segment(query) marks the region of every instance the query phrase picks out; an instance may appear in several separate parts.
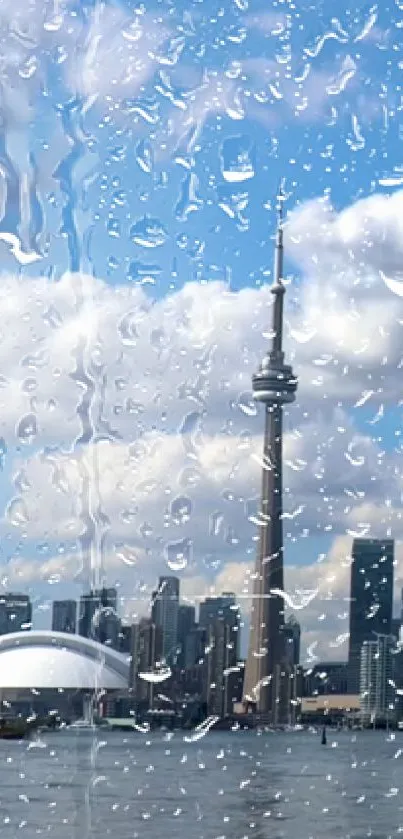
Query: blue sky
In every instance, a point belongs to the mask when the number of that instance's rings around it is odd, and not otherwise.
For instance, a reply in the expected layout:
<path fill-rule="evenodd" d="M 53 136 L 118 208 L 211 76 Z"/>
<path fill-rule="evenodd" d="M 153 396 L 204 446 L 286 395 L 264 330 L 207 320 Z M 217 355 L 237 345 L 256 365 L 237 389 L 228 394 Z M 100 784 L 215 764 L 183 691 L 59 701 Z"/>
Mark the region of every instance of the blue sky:
<path fill-rule="evenodd" d="M 0 235 L 15 234 L 30 257 L 22 265 L 0 241 L 3 272 L 3 350 L 0 359 L 7 382 L 0 398 L 1 430 L 7 445 L 0 502 L 5 507 L 12 496 L 25 504 L 28 519 L 17 527 L 6 511 L 3 526 L 4 586 L 28 588 L 39 601 L 79 591 L 101 565 L 128 598 L 127 616 L 136 615 L 157 573 L 166 570 L 167 545 L 191 538 L 193 559 L 183 569 L 183 592 L 200 598 L 215 584 L 247 595 L 257 530 L 245 515 L 246 501 L 257 496 L 262 416 L 244 408 L 253 371 L 266 346 L 270 321 L 269 296 L 264 288 L 271 276 L 276 190 L 284 178 L 288 221 L 286 235 L 288 353 L 300 378 L 298 402 L 286 419 L 289 457 L 285 480 L 289 533 L 287 544 L 290 590 L 315 589 L 318 556 L 324 587 L 301 617 L 310 646 L 320 631 L 330 644 L 342 619 L 322 602 L 331 587 L 337 604 L 346 596 L 346 558 L 353 533 L 385 531 L 389 511 L 377 517 L 390 485 L 394 535 L 399 538 L 400 477 L 396 452 L 401 415 L 393 372 L 398 372 L 400 301 L 378 278 L 391 260 L 396 277 L 401 254 L 398 221 L 402 185 L 399 52 L 401 17 L 400 7 L 361 3 L 279 3 L 270 5 L 247 1 L 165 3 L 65 3 L 56 14 L 51 3 L 5 3 L 0 12 L 0 28 L 7 44 L 2 104 Z M 84 505 L 82 459 L 90 460 L 95 447 L 101 476 L 88 472 L 96 486 Z M 129 468 L 132 444 L 146 439 L 150 452 L 132 467 L 147 476 L 137 484 Z M 168 506 L 182 493 L 194 508 L 189 520 L 176 521 Z M 36 416 L 37 434 L 21 443 L 14 430 L 26 413 Z M 223 515 L 223 541 L 216 549 L 210 522 Z M 345 335 L 342 316 L 358 308 L 359 319 Z M 375 337 L 377 311 L 390 339 Z M 77 583 L 75 556 L 82 552 L 84 570 Z M 388 214 L 385 200 L 396 192 L 396 213 Z M 325 196 L 334 213 L 320 221 Z M 358 202 L 373 197 L 376 203 L 366 213 Z M 79 442 L 84 421 L 90 434 L 90 443 Z M 117 456 L 100 449 L 102 436 L 107 439 Z M 121 559 L 123 550 L 137 554 L 135 564 Z M 307 321 L 314 324 L 312 341 L 303 336 Z M 46 608 L 35 618 L 38 626 L 49 620 Z M 198 484 L 192 483 L 189 469 L 198 469 Z M 228 440 L 242 455 L 228 454 Z M 26 484 L 13 480 L 22 469 Z M 249 438 L 252 455 L 241 447 Z"/>

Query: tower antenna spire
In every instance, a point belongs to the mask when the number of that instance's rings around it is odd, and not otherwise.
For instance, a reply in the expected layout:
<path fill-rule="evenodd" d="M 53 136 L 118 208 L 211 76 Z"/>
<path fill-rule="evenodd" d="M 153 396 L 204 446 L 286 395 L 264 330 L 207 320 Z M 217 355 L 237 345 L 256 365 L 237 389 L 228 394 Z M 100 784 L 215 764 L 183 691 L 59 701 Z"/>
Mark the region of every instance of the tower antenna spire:
<path fill-rule="evenodd" d="M 283 206 L 285 198 L 283 189 L 284 183 L 284 179 L 281 179 L 277 193 L 277 224 L 275 248 L 275 254 L 272 291 L 276 294 L 280 293 L 284 291 L 283 280 L 283 256 L 284 252 L 283 237 L 283 227 L 284 221 L 283 210 Z"/>
<path fill-rule="evenodd" d="M 281 178 L 279 184 L 277 195 L 277 224 L 278 230 L 282 229 L 283 223 L 283 205 L 285 200 L 284 187 L 284 178 Z"/>

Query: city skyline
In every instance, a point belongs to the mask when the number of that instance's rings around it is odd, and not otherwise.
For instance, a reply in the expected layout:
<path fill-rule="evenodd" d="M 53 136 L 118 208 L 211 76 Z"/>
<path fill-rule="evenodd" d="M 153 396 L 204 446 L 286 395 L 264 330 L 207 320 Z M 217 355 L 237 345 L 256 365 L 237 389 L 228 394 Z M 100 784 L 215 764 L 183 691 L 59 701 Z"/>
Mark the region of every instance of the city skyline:
<path fill-rule="evenodd" d="M 333 442 L 329 443 L 329 428 L 325 437 L 320 438 L 320 426 L 311 425 L 300 435 L 286 428 L 285 453 L 286 482 L 285 507 L 286 516 L 295 516 L 295 518 L 285 518 L 285 525 L 290 534 L 289 545 L 290 558 L 286 572 L 286 589 L 299 607 L 297 589 L 315 590 L 319 581 L 319 592 L 307 609 L 303 609 L 302 619 L 310 629 L 310 635 L 304 632 L 304 643 L 309 647 L 317 640 L 316 623 L 322 611 L 326 613 L 325 622 L 321 624 L 320 641 L 327 645 L 326 656 L 333 659 L 337 653 L 339 640 L 347 630 L 346 624 L 337 615 L 343 613 L 343 601 L 348 591 L 348 564 L 353 534 L 369 528 L 364 517 L 371 518 L 372 513 L 367 506 L 359 512 L 367 496 L 356 486 L 356 477 L 364 471 L 373 487 L 377 485 L 381 497 L 387 499 L 394 482 L 385 479 L 384 470 L 376 476 L 376 465 L 373 460 L 372 445 L 368 437 L 360 436 L 353 441 L 348 437 L 353 427 L 340 416 L 335 421 L 335 436 Z M 238 538 L 237 521 L 225 514 L 223 521 L 219 506 L 219 497 L 222 484 L 214 486 L 215 495 L 210 491 L 211 496 L 214 500 L 210 507 L 210 536 L 207 544 L 205 535 L 201 539 L 199 526 L 195 532 L 195 538 L 191 539 L 186 510 L 193 498 L 197 499 L 197 490 L 191 490 L 190 496 L 183 493 L 183 487 L 169 504 L 174 511 L 173 515 L 179 535 L 185 534 L 185 539 L 169 540 L 169 544 L 174 545 L 174 551 L 185 550 L 185 560 L 170 556 L 170 563 L 186 561 L 188 566 L 185 583 L 189 594 L 197 599 L 206 595 L 212 586 L 216 586 L 218 591 L 231 587 L 231 579 L 235 577 L 234 585 L 238 595 L 247 600 L 248 581 L 253 567 L 252 558 L 245 563 L 244 555 L 231 561 L 233 549 L 228 547 L 234 533 L 234 541 Z M 347 471 L 344 477 L 336 479 L 343 484 L 339 502 L 347 503 L 346 531 L 341 532 L 339 517 L 339 534 L 329 554 L 320 536 L 319 544 L 314 532 L 303 526 L 309 523 L 305 509 L 297 512 L 307 504 L 301 488 L 296 492 L 295 480 L 302 481 L 308 459 L 301 457 L 303 453 L 301 447 L 312 443 L 312 436 L 317 439 L 324 465 L 319 467 L 318 475 L 326 483 L 334 475 L 330 465 L 326 466 L 326 452 L 335 449 L 339 462 L 345 464 Z M 143 555 L 139 547 L 130 544 L 129 537 L 126 542 L 119 541 L 115 552 L 108 553 L 105 558 L 109 581 L 114 575 L 120 578 L 122 588 L 126 591 L 125 598 L 141 606 L 142 597 L 133 592 L 133 573 L 131 569 Z M 72 553 L 57 561 L 56 566 L 53 558 L 42 563 L 42 575 L 51 579 L 52 588 L 58 598 L 66 591 L 67 598 L 78 589 L 69 582 L 71 573 L 77 568 L 79 554 Z M 246 437 L 237 442 L 237 454 L 235 464 L 245 474 L 248 486 L 250 486 L 250 468 L 254 462 L 255 492 L 258 492 L 259 468 L 254 458 L 260 458 L 260 438 L 256 421 L 252 417 L 255 427 L 252 449 Z M 387 504 L 375 528 L 374 535 L 383 535 L 393 528 L 393 535 L 400 536 L 398 507 Z M 329 508 L 329 503 L 334 510 L 335 501 L 329 489 L 329 497 L 323 492 L 308 496 L 308 507 L 312 508 L 313 498 L 321 510 L 319 521 L 323 523 L 323 513 L 328 526 L 333 528 L 334 514 Z M 253 500 L 254 492 L 250 492 L 251 500 L 247 499 L 242 513 L 248 532 L 248 542 L 242 542 L 242 551 L 251 556 L 254 549 L 255 527 L 250 522 L 254 515 Z M 18 560 L 11 560 L 11 569 L 15 568 L 15 580 L 26 578 L 36 574 L 34 561 L 27 564 L 23 557 Z M 317 556 L 320 562 L 312 561 L 307 565 L 295 564 L 296 545 L 302 546 L 305 556 Z M 202 554 L 208 559 L 207 566 L 200 554 L 199 544 L 210 548 L 224 545 L 223 559 L 213 553 Z M 285 226 L 286 238 L 297 235 L 298 231 L 295 214 L 291 213 Z M 306 344 L 298 345 L 298 353 L 305 354 L 301 362 L 302 372 L 300 388 L 306 386 Z M 168 561 L 164 553 L 160 561 L 153 558 L 154 577 L 167 568 Z M 208 568 L 214 572 L 205 577 L 190 573 L 192 558 L 195 564 L 195 572 Z M 397 539 L 397 562 L 396 577 L 401 580 L 399 539 Z M 263 311 L 259 316 L 262 333 L 267 327 L 267 312 Z M 339 609 L 334 608 L 327 597 L 329 590 L 333 591 L 333 599 L 339 599 Z M 383 454 L 382 464 L 391 462 L 391 455 L 387 450 Z M 287 339 L 296 346 L 297 340 L 293 328 Z M 46 616 L 43 612 L 35 618 L 47 626 Z M 379 505 L 373 510 L 373 520 L 379 519 Z M 251 414 L 250 403 L 246 400 L 241 406 Z M 148 580 L 146 600 L 154 582 Z M 156 472 L 156 485 L 163 479 Z M 381 416 L 374 428 L 378 428 L 383 421 Z M 362 406 L 363 412 L 368 411 L 367 402 Z M 225 510 L 230 510 L 229 502 L 225 501 Z M 316 553 L 315 546 L 325 549 Z M 360 401 L 355 390 L 354 401 Z M 245 422 L 249 422 L 248 416 L 243 412 Z M 141 573 L 144 573 L 144 566 L 141 558 Z M 266 307 L 267 299 L 263 295 L 262 300 Z M 297 224 L 302 225 L 301 214 Z M 293 307 L 290 299 L 291 318 Z M 318 490 L 324 489 L 318 482 Z M 262 343 L 260 339 L 259 344 L 261 354 Z M 297 415 L 296 427 L 300 422 Z M 325 629 L 328 634 L 325 642 Z M 302 400 L 306 399 L 302 391 Z M 175 512 L 177 507 L 180 516 Z M 305 531 L 309 531 L 309 539 Z M 341 657 L 346 654 L 342 650 Z M 291 244 L 291 250 L 296 246 Z"/>
<path fill-rule="evenodd" d="M 142 602 L 143 608 L 139 614 L 128 618 L 124 609 L 124 597 L 119 597 L 119 588 L 113 589 L 117 613 L 123 625 L 128 626 L 145 617 L 152 617 L 153 591 L 156 591 L 157 580 L 155 580 L 148 599 L 144 598 Z M 183 588 L 186 578 L 176 577 L 180 590 L 179 606 L 192 611 L 197 615 L 201 604 L 210 598 L 219 600 L 225 591 L 214 595 L 210 590 L 201 596 L 191 598 Z M 393 588 L 393 596 L 391 612 L 392 624 L 392 634 L 395 634 L 395 627 L 403 624 L 403 588 L 395 584 Z M 347 604 L 351 603 L 351 575 L 353 566 L 354 544 L 373 542 L 378 543 L 381 554 L 385 544 L 394 544 L 394 540 L 357 538 L 351 541 L 351 548 L 348 567 L 348 591 L 350 595 L 344 599 Z M 63 609 L 74 606 L 76 613 L 76 624 L 78 628 L 80 609 L 80 601 L 89 597 L 90 592 L 87 590 L 78 595 L 77 599 L 65 598 L 50 601 L 48 611 L 51 616 L 55 605 L 61 605 Z M 248 627 L 244 618 L 245 596 L 234 593 L 241 611 L 242 620 L 240 636 L 242 640 L 241 649 L 241 657 L 246 658 L 248 635 Z M 333 655 L 318 657 L 322 661 L 331 663 L 332 661 L 347 662 L 348 658 L 348 651 L 347 646 L 344 654 L 340 657 L 339 648 L 333 648 Z M 48 629 L 52 622 L 52 616 L 45 626 L 40 627 L 35 619 L 43 611 L 35 609 L 35 601 L 31 599 L 31 622 L 34 629 L 43 628 Z M 287 621 L 303 618 L 303 610 L 293 610 L 288 602 L 286 612 Z M 21 598 L 29 598 L 29 594 L 21 590 L 6 590 L 2 597 Z M 315 660 L 302 654 L 301 660 L 308 665 Z M 301 642 L 303 647 L 304 637 L 302 631 Z M 351 608 L 347 615 L 351 617 Z M 320 641 L 320 631 L 317 636 Z"/>
<path fill-rule="evenodd" d="M 156 23 L 153 9 L 137 18 L 127 3 L 102 4 L 97 12 L 84 0 L 79 24 L 74 4 L 62 4 L 55 28 L 44 5 L 34 0 L 28 7 L 7 3 L 3 12 L 5 73 L 12 77 L 3 129 L 4 175 L 0 246 L 3 302 L 0 411 L 2 575 L 8 588 L 29 587 L 37 604 L 35 622 L 49 625 L 49 600 L 72 596 L 106 576 L 108 585 L 119 584 L 129 615 L 138 613 L 159 575 L 185 566 L 187 590 L 197 598 L 234 587 L 240 597 L 249 589 L 256 551 L 255 507 L 260 490 L 261 424 L 249 384 L 267 341 L 276 183 L 283 175 L 288 210 L 285 223 L 287 300 L 285 335 L 291 363 L 298 357 L 299 394 L 284 433 L 284 530 L 289 534 L 285 589 L 298 608 L 304 590 L 317 593 L 301 612 L 305 651 L 331 658 L 346 653 L 348 561 L 353 534 L 402 538 L 400 412 L 402 211 L 398 50 L 399 10 L 395 4 L 351 11 L 348 2 L 339 2 L 337 24 L 329 4 L 322 3 L 319 15 L 307 7 L 250 10 L 235 2 L 219 20 L 183 18 L 182 9 L 172 9 L 170 32 Z M 81 97 L 86 104 L 75 169 L 70 144 Z M 35 39 L 19 43 L 18 71 L 13 43 L 22 19 Z M 402 583 L 402 549 L 396 544 L 397 580 Z M 137 39 L 126 37 L 135 19 Z M 195 45 L 198 39 L 206 46 L 202 58 Z"/>

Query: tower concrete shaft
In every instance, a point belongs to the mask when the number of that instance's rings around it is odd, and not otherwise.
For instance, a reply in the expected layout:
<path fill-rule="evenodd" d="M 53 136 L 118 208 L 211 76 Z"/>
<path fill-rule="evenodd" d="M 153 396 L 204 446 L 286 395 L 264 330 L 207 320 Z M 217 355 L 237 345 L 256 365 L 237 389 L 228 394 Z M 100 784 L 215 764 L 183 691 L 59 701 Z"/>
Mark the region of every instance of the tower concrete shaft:
<path fill-rule="evenodd" d="M 244 703 L 256 713 L 264 715 L 269 722 L 283 722 L 285 715 L 282 705 L 283 688 L 281 684 L 286 663 L 285 646 L 282 629 L 284 625 L 284 599 L 282 593 L 284 589 L 282 491 L 282 438 L 283 404 L 294 402 L 297 385 L 291 366 L 284 364 L 283 339 L 283 306 L 285 290 L 282 279 L 283 271 L 283 223 L 280 203 L 274 262 L 274 280 L 271 290 L 274 297 L 272 320 L 272 346 L 252 380 L 254 398 L 265 405 L 265 420 L 261 503 L 259 521 L 259 541 L 255 569 L 248 656 L 245 669 L 244 692 Z"/>

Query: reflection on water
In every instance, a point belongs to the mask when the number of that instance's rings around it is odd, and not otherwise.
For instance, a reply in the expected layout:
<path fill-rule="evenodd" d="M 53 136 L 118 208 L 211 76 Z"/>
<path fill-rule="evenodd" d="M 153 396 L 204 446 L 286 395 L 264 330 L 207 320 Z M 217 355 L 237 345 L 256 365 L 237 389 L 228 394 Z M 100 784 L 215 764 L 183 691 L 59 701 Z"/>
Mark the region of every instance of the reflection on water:
<path fill-rule="evenodd" d="M 242 732 L 227 734 L 209 732 L 202 740 L 191 743 L 185 741 L 183 735 L 101 733 L 95 737 L 89 732 L 64 731 L 46 736 L 47 748 L 27 749 L 27 743 L 0 742 L 0 749 L 3 753 L 0 804 L 1 808 L 0 835 L 14 836 L 21 828 L 26 839 L 43 834 L 60 839 L 114 836 L 119 839 L 156 839 L 162 836 L 192 839 L 333 839 L 361 839 L 368 836 L 384 839 L 403 833 L 403 809 L 399 796 L 401 773 L 400 735 L 388 740 L 383 732 L 352 734 L 345 732 L 330 735 L 328 749 L 321 748 L 319 737 L 303 733 L 283 735 Z"/>

